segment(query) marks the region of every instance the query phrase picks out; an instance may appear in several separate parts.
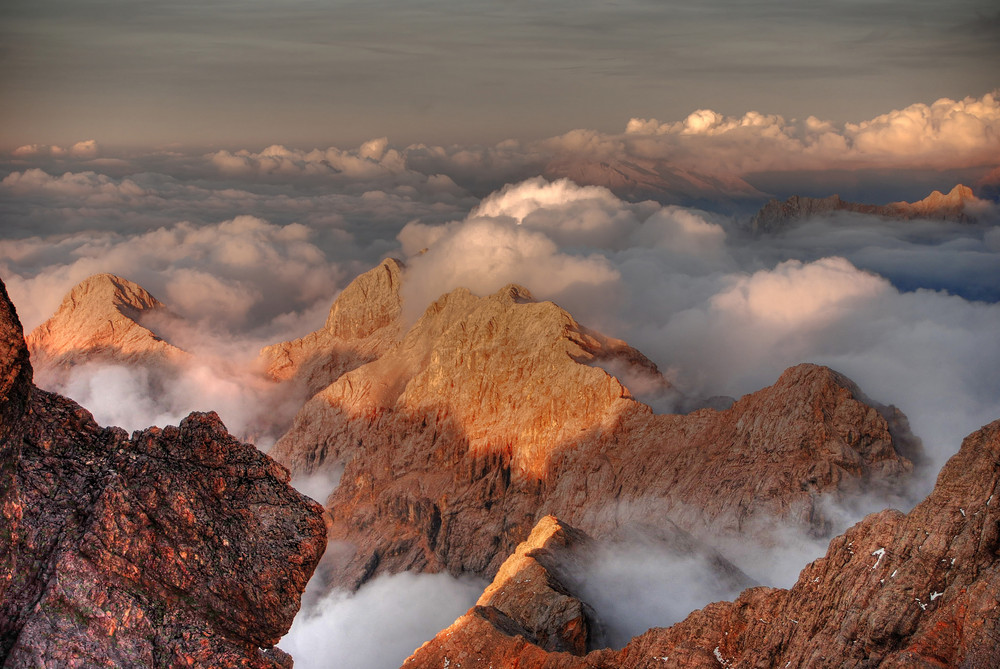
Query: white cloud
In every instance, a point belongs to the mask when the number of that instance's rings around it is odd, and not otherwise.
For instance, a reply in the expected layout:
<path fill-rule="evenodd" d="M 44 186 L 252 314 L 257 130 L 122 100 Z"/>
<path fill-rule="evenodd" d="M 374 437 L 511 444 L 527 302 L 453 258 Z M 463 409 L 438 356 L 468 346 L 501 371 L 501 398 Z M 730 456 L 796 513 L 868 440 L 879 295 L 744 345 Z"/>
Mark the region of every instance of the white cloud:
<path fill-rule="evenodd" d="M 943 98 L 931 104 L 919 103 L 856 123 L 848 123 L 841 126 L 809 116 L 802 122 L 790 121 L 781 116 L 748 112 L 741 117 L 725 116 L 709 109 L 695 111 L 682 121 L 661 123 L 654 119 L 630 119 L 625 130 L 626 151 L 642 157 L 663 159 L 712 172 L 722 171 L 740 174 L 760 170 L 855 168 L 863 166 L 909 168 L 921 166 L 943 169 L 995 163 L 1000 151 L 1000 97 L 995 92 L 959 100 Z"/>
<path fill-rule="evenodd" d="M 294 657 L 296 667 L 304 669 L 333 669 L 337 667 L 350 667 L 354 669 L 382 669 L 400 666 L 415 649 L 468 610 L 481 594 L 485 584 L 475 579 L 468 578 L 456 579 L 446 574 L 422 574 L 403 573 L 377 578 L 361 587 L 356 593 L 334 590 L 311 605 L 307 604 L 296 618 L 290 631 L 279 643 L 280 647 Z M 319 585 L 311 582 L 314 590 Z"/>
<path fill-rule="evenodd" d="M 437 297 L 458 287 L 464 287 L 479 295 L 491 294 L 510 282 L 525 285 L 540 299 L 554 299 L 567 306 L 583 306 L 588 298 L 605 299 L 616 290 L 619 276 L 607 259 L 597 254 L 577 255 L 561 252 L 551 237 L 504 219 L 471 218 L 442 227 L 408 226 L 399 234 L 408 260 L 403 290 L 405 309 L 411 318 L 417 316 Z"/>

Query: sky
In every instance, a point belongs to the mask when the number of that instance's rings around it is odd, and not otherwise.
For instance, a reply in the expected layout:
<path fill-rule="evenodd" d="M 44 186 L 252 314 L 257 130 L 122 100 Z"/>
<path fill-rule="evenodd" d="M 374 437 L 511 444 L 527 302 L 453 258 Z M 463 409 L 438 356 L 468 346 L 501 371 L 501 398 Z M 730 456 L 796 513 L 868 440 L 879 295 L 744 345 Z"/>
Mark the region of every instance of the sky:
<path fill-rule="evenodd" d="M 1000 14 L 992 0 L 954 0 L 950 2 L 841 0 L 805 3 L 782 0 L 678 2 L 658 0 L 471 0 L 353 1 L 333 0 L 8 0 L 0 5 L 0 149 L 38 143 L 63 145 L 93 138 L 106 147 L 197 146 L 261 148 L 273 142 L 297 147 L 348 146 L 386 134 L 396 144 L 495 143 L 505 139 L 538 140 L 576 127 L 616 132 L 632 117 L 677 119 L 704 107 L 729 115 L 755 110 L 799 119 L 811 115 L 837 122 L 857 120 L 916 102 L 984 94 L 997 86 L 995 71 L 1000 58 Z"/>

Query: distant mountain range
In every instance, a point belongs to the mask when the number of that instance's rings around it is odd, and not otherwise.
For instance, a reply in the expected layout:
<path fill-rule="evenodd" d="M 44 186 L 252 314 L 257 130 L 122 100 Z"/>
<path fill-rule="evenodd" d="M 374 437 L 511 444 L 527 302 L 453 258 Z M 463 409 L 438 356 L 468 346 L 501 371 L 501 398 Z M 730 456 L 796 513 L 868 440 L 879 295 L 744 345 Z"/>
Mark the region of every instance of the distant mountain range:
<path fill-rule="evenodd" d="M 936 190 L 924 199 L 914 202 L 895 202 L 885 205 L 876 205 L 856 203 L 843 200 L 837 195 L 821 198 L 793 196 L 784 201 L 773 199 L 766 203 L 751 219 L 749 226 L 754 233 L 771 233 L 778 232 L 809 218 L 828 216 L 842 212 L 858 213 L 891 219 L 904 220 L 920 219 L 949 221 L 961 223 L 975 223 L 978 216 L 991 207 L 990 203 L 975 196 L 971 188 L 958 184 L 947 195 Z"/>

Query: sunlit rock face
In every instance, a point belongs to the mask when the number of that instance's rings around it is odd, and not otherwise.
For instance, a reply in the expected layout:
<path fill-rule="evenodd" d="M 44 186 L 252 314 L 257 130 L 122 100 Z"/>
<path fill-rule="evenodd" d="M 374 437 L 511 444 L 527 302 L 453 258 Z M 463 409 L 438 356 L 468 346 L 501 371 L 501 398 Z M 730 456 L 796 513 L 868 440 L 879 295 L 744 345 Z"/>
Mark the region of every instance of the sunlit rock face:
<path fill-rule="evenodd" d="M 792 589 L 751 588 L 734 601 L 713 603 L 669 628 L 655 628 L 636 638 L 621 650 L 598 649 L 582 657 L 563 652 L 552 652 L 516 626 L 499 624 L 479 605 L 416 651 L 403 666 L 407 668 L 451 665 L 467 667 L 514 666 L 529 668 L 572 669 L 727 667 L 996 667 L 1000 661 L 1000 531 L 1000 424 L 999 420 L 970 435 L 942 471 L 932 494 L 907 515 L 891 509 L 873 514 L 831 541 L 827 555 L 805 567 Z"/>
<path fill-rule="evenodd" d="M 418 649 L 404 664 L 408 667 L 441 667 L 447 663 L 491 662 L 496 666 L 515 666 L 516 662 L 535 653 L 540 657 L 564 655 L 583 656 L 593 650 L 607 647 L 606 621 L 585 599 L 589 580 L 596 562 L 611 559 L 637 547 L 623 540 L 600 542 L 551 515 L 540 519 L 529 535 L 503 563 L 492 582 L 469 611 Z M 655 540 L 648 536 L 645 548 L 664 550 L 677 557 L 696 555 L 705 561 L 713 579 L 727 583 L 737 591 L 753 583 L 724 557 L 666 522 Z"/>
<path fill-rule="evenodd" d="M 192 414 L 177 427 L 153 428 L 128 436 L 121 428 L 99 428 L 89 413 L 71 400 L 32 387 L 26 347 L 15 315 L 4 290 L 0 296 L 0 417 L 1 498 L 4 531 L 0 537 L 3 577 L 0 581 L 0 656 L 5 666 L 142 666 L 265 667 L 290 666 L 289 658 L 278 650 L 269 650 L 289 628 L 302 592 L 326 545 L 322 508 L 290 488 L 288 471 L 254 448 L 231 437 L 214 413 Z"/>
<path fill-rule="evenodd" d="M 125 364 L 158 364 L 166 362 L 179 362 L 187 356 L 182 350 L 165 341 L 139 322 L 145 317 L 165 310 L 164 305 L 139 285 L 112 274 L 99 274 L 90 277 L 73 288 L 65 297 L 56 313 L 26 336 L 33 365 L 52 374 L 86 362 L 107 362 Z"/>
<path fill-rule="evenodd" d="M 301 338 L 268 346 L 261 351 L 260 358 L 267 375 L 277 381 L 295 381 L 305 385 L 308 396 L 312 396 L 346 372 L 377 358 L 398 342 L 401 335 L 401 301 L 399 290 L 403 265 L 396 259 L 387 259 L 373 269 L 358 277 L 343 290 L 334 303 L 323 328 Z"/>
<path fill-rule="evenodd" d="M 334 520 L 330 536 L 355 545 L 354 557 L 332 570 L 332 583 L 352 588 L 376 574 L 409 570 L 471 572 L 490 578 L 541 517 L 551 513 L 600 539 L 632 524 L 663 524 L 664 518 L 697 535 L 754 533 L 777 520 L 820 534 L 830 531 L 822 500 L 898 486 L 919 449 L 896 410 L 871 403 L 847 378 L 822 366 L 804 365 L 788 370 L 774 386 L 744 397 L 725 412 L 705 409 L 686 415 L 658 415 L 635 399 L 619 378 L 656 378 L 666 393 L 674 392 L 649 360 L 625 343 L 586 329 L 555 304 L 534 301 L 524 289 L 513 285 L 485 298 L 457 289 L 434 302 L 398 345 L 375 361 L 351 371 L 314 396 L 272 453 L 298 475 L 344 466 L 344 474 L 328 505 Z"/>
<path fill-rule="evenodd" d="M 944 220 L 972 224 L 988 206 L 987 202 L 976 197 L 971 188 L 958 184 L 947 195 L 935 190 L 927 198 L 914 202 L 895 202 L 885 205 L 862 204 L 843 200 L 837 195 L 821 198 L 793 196 L 784 201 L 772 199 L 756 213 L 749 224 L 753 233 L 775 233 L 805 219 L 818 216 L 826 216 L 839 212 L 851 212 L 901 220 L 918 219 Z"/>

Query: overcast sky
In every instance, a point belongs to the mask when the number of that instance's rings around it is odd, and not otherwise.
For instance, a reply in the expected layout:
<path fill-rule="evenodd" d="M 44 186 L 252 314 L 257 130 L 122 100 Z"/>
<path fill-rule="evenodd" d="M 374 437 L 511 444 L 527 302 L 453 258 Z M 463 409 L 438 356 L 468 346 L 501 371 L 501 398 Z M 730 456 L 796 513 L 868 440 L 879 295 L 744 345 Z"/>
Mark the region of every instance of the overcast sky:
<path fill-rule="evenodd" d="M 31 143 L 65 144 L 91 138 L 106 146 L 206 145 L 251 147 L 277 143 L 302 146 L 350 145 L 385 134 L 395 143 L 495 142 L 506 138 L 535 139 L 581 127 L 620 132 L 630 117 L 678 119 L 701 107 L 735 115 L 751 110 L 802 118 L 809 114 L 835 121 L 855 121 L 916 102 L 981 95 L 997 87 L 996 65 L 1000 60 L 1000 15 L 993 0 L 912 0 L 796 2 L 710 0 L 696 3 L 644 0 L 462 0 L 364 0 L 5 0 L 0 6 L 0 150 Z"/>

